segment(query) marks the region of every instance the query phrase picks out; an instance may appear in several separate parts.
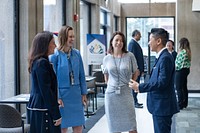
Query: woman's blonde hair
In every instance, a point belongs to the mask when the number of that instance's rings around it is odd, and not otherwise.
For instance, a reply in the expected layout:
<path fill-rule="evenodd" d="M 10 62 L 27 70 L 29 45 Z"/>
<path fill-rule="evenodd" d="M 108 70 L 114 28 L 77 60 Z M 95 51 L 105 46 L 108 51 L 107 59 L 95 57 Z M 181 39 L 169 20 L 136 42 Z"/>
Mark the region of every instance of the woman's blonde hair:
<path fill-rule="evenodd" d="M 69 26 L 65 26 L 67 25 L 63 26 L 62 27 L 59 32 L 58 35 L 58 43 L 59 41 L 58 50 L 64 51 L 63 50 L 68 39 L 68 34 L 70 30 L 73 30 L 73 28 Z"/>

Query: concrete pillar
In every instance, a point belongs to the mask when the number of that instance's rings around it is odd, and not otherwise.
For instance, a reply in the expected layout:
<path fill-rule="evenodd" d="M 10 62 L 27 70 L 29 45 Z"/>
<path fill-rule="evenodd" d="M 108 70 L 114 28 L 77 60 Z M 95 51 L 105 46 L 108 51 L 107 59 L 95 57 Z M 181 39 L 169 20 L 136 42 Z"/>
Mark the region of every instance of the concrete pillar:
<path fill-rule="evenodd" d="M 200 21 L 200 12 L 193 12 L 192 9 L 192 4 L 193 0 L 177 0 L 177 9 L 176 13 L 177 29 L 177 44 L 178 46 L 178 41 L 183 37 L 185 37 L 189 39 L 191 49 L 192 53 L 192 59 L 190 73 L 188 77 L 188 89 L 191 90 L 200 90 L 200 75 L 199 77 L 200 69 L 200 53 L 199 55 L 200 48 L 200 44 L 199 46 L 200 40 L 200 36 L 199 38 L 200 32 L 200 25 L 199 27 Z"/>
<path fill-rule="evenodd" d="M 39 32 L 43 30 L 43 1 L 39 0 L 21 0 L 20 3 L 20 45 L 20 87 L 21 93 L 29 93 L 30 89 L 30 79 L 26 77 L 29 77 L 28 68 L 28 63 L 27 58 L 28 60 L 28 54 L 32 41 L 33 37 Z"/>

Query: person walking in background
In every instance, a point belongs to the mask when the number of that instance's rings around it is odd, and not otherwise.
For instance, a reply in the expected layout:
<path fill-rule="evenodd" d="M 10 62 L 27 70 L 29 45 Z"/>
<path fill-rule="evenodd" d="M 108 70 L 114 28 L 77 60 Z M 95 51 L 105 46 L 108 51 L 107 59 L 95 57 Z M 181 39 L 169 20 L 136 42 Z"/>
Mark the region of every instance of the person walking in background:
<path fill-rule="evenodd" d="M 151 72 L 149 81 L 145 83 L 140 84 L 135 81 L 131 79 L 131 80 L 128 85 L 136 91 L 142 93 L 147 92 L 147 107 L 150 113 L 152 114 L 154 127 L 154 133 L 171 133 L 172 116 L 179 111 L 174 86 L 174 82 L 175 66 L 173 57 L 171 55 L 166 48 L 166 44 L 168 40 L 168 32 L 165 30 L 161 28 L 153 28 L 150 33 L 149 44 L 151 51 L 154 51 L 158 54 L 156 55 L 157 59 L 153 68 Z"/>
<path fill-rule="evenodd" d="M 166 46 L 168 50 L 172 55 L 174 59 L 174 61 L 175 61 L 177 54 L 178 53 L 174 50 L 175 46 L 173 41 L 172 40 L 168 40 L 167 44 L 166 45 Z"/>
<path fill-rule="evenodd" d="M 166 46 L 167 50 L 168 48 L 169 54 L 170 52 L 173 57 L 174 61 L 174 63 L 177 55 L 177 52 L 173 49 L 175 49 L 175 45 L 173 41 L 172 40 L 168 40 Z M 175 79 L 177 78 L 174 78 L 174 86 L 176 89 L 176 80 Z"/>
<path fill-rule="evenodd" d="M 143 76 L 144 76 L 144 63 L 143 52 L 141 47 L 138 42 L 140 40 L 141 36 L 141 35 L 140 31 L 136 30 L 135 29 L 132 33 L 132 38 L 128 45 L 128 51 L 129 51 L 133 53 L 136 59 L 138 65 L 139 75 L 136 81 L 139 83 L 140 81 L 140 77 Z M 132 93 L 134 98 L 135 107 L 138 108 L 143 108 L 143 104 L 142 103 L 138 103 L 137 95 L 138 93 L 133 90 L 132 89 Z"/>
<path fill-rule="evenodd" d="M 175 61 L 176 71 L 176 87 L 178 98 L 178 104 L 180 109 L 186 108 L 188 105 L 188 93 L 187 82 L 187 78 L 190 72 L 191 60 L 191 52 L 189 40 L 186 38 L 181 38 L 179 42 L 179 47 L 178 54 Z"/>
<path fill-rule="evenodd" d="M 132 102 L 133 101 L 133 97 L 131 93 L 131 89 L 128 86 L 129 79 L 131 78 L 136 81 L 137 75 L 137 63 L 135 58 L 134 55 L 126 50 L 126 40 L 124 34 L 121 32 L 115 32 L 112 37 L 110 41 L 109 52 L 108 50 L 108 55 L 104 57 L 103 62 L 103 71 L 105 79 L 107 83 L 107 88 L 105 94 L 105 111 L 108 122 L 108 125 L 110 132 L 115 133 L 124 132 L 128 131 L 130 133 L 137 133 L 136 122 L 135 109 Z"/>
<path fill-rule="evenodd" d="M 73 48 L 74 40 L 75 40 L 73 28 L 69 26 L 63 26 L 59 32 L 58 35 L 58 40 L 59 44 L 58 49 L 55 50 L 53 55 L 49 56 L 50 62 L 52 62 L 54 67 L 55 72 L 57 76 L 58 81 L 59 103 L 61 105 L 60 110 L 62 118 L 61 128 L 62 132 L 63 133 L 67 133 L 68 127 L 72 127 L 73 131 L 73 133 L 82 133 L 83 127 L 85 123 L 84 110 L 84 105 L 86 105 L 87 101 L 86 94 L 87 96 L 87 89 L 86 85 L 85 74 L 82 59 L 80 53 L 77 49 Z"/>
<path fill-rule="evenodd" d="M 29 64 L 28 70 L 31 75 L 31 90 L 29 102 L 27 108 L 29 110 L 30 114 L 30 133 L 46 133 L 44 132 L 53 133 L 61 133 L 60 125 L 61 121 L 61 116 L 59 110 L 59 106 L 57 96 L 57 80 L 53 68 L 48 59 L 48 55 L 53 54 L 55 47 L 56 47 L 52 32 L 45 31 L 45 32 L 38 33 L 34 38 L 32 44 L 29 54 L 28 61 L 28 66 Z"/>

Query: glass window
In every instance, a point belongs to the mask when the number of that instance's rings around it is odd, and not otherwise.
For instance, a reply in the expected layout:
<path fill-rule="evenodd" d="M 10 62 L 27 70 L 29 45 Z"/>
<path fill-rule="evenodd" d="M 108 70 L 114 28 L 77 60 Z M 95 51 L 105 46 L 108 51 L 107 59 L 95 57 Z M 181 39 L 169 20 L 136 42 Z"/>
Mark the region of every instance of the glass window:
<path fill-rule="evenodd" d="M 118 17 L 114 15 L 113 18 L 113 32 L 118 31 Z"/>
<path fill-rule="evenodd" d="M 15 92 L 15 69 L 14 46 L 15 46 L 14 41 L 14 0 L 2 0 L 4 1 L 0 1 L 0 19 L 1 17 L 0 26 L 0 100 L 13 96 L 14 96 Z"/>
<path fill-rule="evenodd" d="M 110 31 L 110 27 L 111 23 L 110 25 L 110 19 L 107 18 L 110 18 L 110 14 L 104 10 L 102 8 L 100 11 L 100 27 L 101 25 L 100 30 L 100 34 L 104 34 L 106 37 L 106 39 L 107 45 L 109 44 L 109 41 L 108 41 L 110 37 L 111 29 Z M 108 46 L 105 46 L 107 47 L 108 47 Z"/>
<path fill-rule="evenodd" d="M 62 25 L 62 0 L 43 0 L 44 6 L 43 4 L 44 8 L 44 30 L 50 31 L 53 32 L 58 32 L 60 29 Z"/>
<path fill-rule="evenodd" d="M 105 20 L 106 22 L 105 17 L 105 12 L 101 10 L 100 13 L 100 24 L 103 24 L 101 25 L 105 24 Z"/>
<path fill-rule="evenodd" d="M 161 17 L 149 18 L 145 17 L 147 18 L 126 18 L 127 28 L 126 26 L 127 32 L 127 46 L 132 37 L 132 34 L 133 30 L 137 29 L 138 30 L 141 32 L 141 36 L 142 36 L 139 42 L 138 42 L 142 48 L 143 50 L 144 57 L 147 57 L 148 58 L 145 63 L 146 63 L 150 61 L 151 62 L 147 65 L 150 65 L 150 68 L 149 70 L 151 70 L 151 69 L 154 64 L 154 62 L 155 52 L 150 52 L 150 50 L 148 46 L 149 34 L 150 30 L 153 28 L 157 27 L 166 29 L 169 33 L 169 37 L 171 40 L 175 40 L 175 26 L 174 21 L 175 23 L 174 17 Z M 147 70 L 148 67 L 149 68 L 149 66 L 145 66 Z M 149 58 L 148 56 L 150 56 Z"/>
<path fill-rule="evenodd" d="M 127 18 L 127 45 L 130 40 L 131 40 L 132 36 L 131 37 L 133 30 L 137 29 L 141 32 L 141 36 L 142 36 L 139 42 L 139 43 L 143 49 L 143 51 L 144 55 L 148 55 L 148 31 L 149 33 L 152 28 L 158 27 L 166 29 L 170 34 L 170 39 L 173 40 L 174 40 L 174 23 L 174 19 L 173 17 L 169 17 L 165 18 L 164 17 L 160 18 Z"/>

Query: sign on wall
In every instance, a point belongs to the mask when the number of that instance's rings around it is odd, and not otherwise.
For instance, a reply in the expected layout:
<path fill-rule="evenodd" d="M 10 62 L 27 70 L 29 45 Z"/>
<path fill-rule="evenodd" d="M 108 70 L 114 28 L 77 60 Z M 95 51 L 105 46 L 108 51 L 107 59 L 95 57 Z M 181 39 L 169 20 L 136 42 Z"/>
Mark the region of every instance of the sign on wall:
<path fill-rule="evenodd" d="M 87 34 L 87 55 L 88 65 L 97 65 L 102 64 L 104 56 L 106 55 L 106 37 L 105 35 L 95 34 Z"/>

